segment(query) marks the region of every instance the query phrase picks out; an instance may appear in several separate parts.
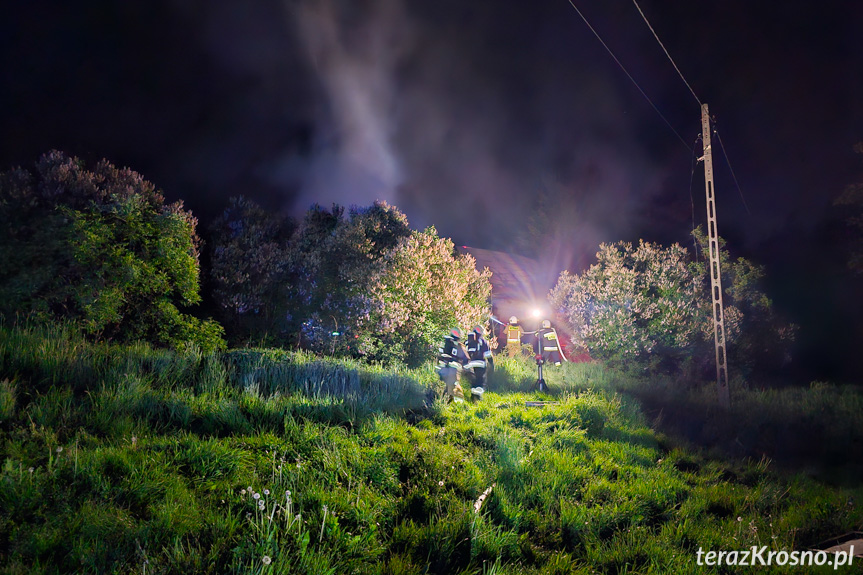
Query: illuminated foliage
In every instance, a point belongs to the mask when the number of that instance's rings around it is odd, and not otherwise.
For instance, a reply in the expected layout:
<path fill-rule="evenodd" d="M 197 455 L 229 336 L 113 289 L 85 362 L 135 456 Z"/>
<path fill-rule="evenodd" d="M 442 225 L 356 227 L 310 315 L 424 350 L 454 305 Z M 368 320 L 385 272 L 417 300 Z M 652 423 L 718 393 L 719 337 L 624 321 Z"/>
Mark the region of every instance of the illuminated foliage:
<path fill-rule="evenodd" d="M 41 158 L 32 174 L 20 168 L 0 175 L 0 247 L 0 305 L 6 318 L 21 313 L 45 318 L 72 320 L 94 337 L 120 341 L 143 339 L 162 345 L 179 346 L 191 341 L 208 350 L 222 345 L 220 325 L 179 312 L 178 307 L 199 303 L 199 239 L 195 231 L 196 219 L 178 203 L 166 205 L 160 192 L 139 174 L 127 168 L 120 169 L 103 159 L 91 170 L 86 169 L 82 161 L 55 150 Z"/>
<path fill-rule="evenodd" d="M 296 279 L 297 297 L 292 304 L 293 313 L 299 325 L 301 344 L 315 351 L 376 357 L 372 344 L 377 338 L 371 331 L 370 317 L 375 305 L 372 291 L 377 277 L 383 272 L 385 255 L 410 233 L 406 217 L 396 209 L 382 202 L 366 208 L 352 207 L 346 217 L 344 207 L 334 205 L 330 211 L 316 205 L 310 209 L 291 243 L 290 257 L 292 273 Z"/>
<path fill-rule="evenodd" d="M 429 352 L 436 348 L 442 335 L 455 326 L 469 327 L 486 320 L 490 312 L 488 305 L 491 292 L 490 273 L 487 269 L 477 272 L 475 259 L 468 254 L 455 255 L 452 240 L 438 237 L 436 229 L 431 227 L 421 232 L 414 232 L 386 257 L 387 263 L 372 292 L 378 306 L 372 316 L 373 324 L 381 335 L 380 341 L 383 347 L 401 355 L 412 365 L 429 356 Z"/>
<path fill-rule="evenodd" d="M 773 369 L 790 362 L 790 349 L 796 337 L 798 326 L 784 320 L 775 310 L 772 301 L 763 290 L 762 285 L 766 277 L 765 268 L 741 257 L 732 259 L 726 248 L 726 241 L 720 237 L 718 241 L 723 290 L 724 321 L 728 346 L 728 361 L 737 368 L 745 371 Z M 702 278 L 704 288 L 700 301 L 700 313 L 707 321 L 708 328 L 704 335 L 713 343 L 711 299 L 709 292 L 710 283 L 706 260 L 702 257 L 692 265 L 696 276 Z M 707 238 L 700 226 L 692 232 L 703 254 L 708 248 Z M 713 353 L 712 344 L 709 353 Z"/>
<path fill-rule="evenodd" d="M 684 365 L 703 368 L 714 365 L 713 326 L 709 279 L 705 260 L 692 261 L 687 250 L 676 243 L 668 248 L 642 241 L 637 247 L 629 243 L 601 244 L 595 264 L 579 276 L 564 271 L 550 295 L 551 304 L 562 316 L 577 341 L 587 347 L 593 357 L 625 362 L 662 363 L 674 368 Z M 788 348 L 794 338 L 796 327 L 781 321 L 774 312 L 771 301 L 759 287 L 764 275 L 764 269 L 743 258 L 732 260 L 725 249 L 724 241 L 720 240 L 725 330 L 729 362 L 745 370 L 775 368 L 788 360 Z M 700 245 L 706 247 L 706 238 L 699 228 L 693 231 Z"/>
<path fill-rule="evenodd" d="M 629 243 L 601 244 L 596 263 L 579 276 L 563 271 L 549 298 L 553 307 L 561 312 L 576 341 L 587 347 L 593 357 L 627 360 L 643 359 L 654 352 L 689 349 L 703 338 L 704 324 L 699 322 L 698 299 L 702 287 L 689 264 L 686 250 L 677 244 L 665 249 L 658 245 L 641 241 L 637 247 Z"/>
<path fill-rule="evenodd" d="M 343 207 L 335 206 L 329 211 L 316 205 L 309 211 L 291 243 L 291 274 L 295 279 L 297 296 L 292 304 L 293 315 L 300 326 L 302 345 L 318 352 L 360 356 L 375 361 L 402 361 L 414 365 L 430 358 L 440 338 L 454 325 L 464 326 L 488 318 L 489 274 L 477 272 L 472 258 L 454 255 L 452 242 L 438 237 L 434 227 L 421 232 L 410 231 L 406 217 L 397 209 L 383 202 L 377 202 L 368 208 L 351 208 L 346 217 Z"/>

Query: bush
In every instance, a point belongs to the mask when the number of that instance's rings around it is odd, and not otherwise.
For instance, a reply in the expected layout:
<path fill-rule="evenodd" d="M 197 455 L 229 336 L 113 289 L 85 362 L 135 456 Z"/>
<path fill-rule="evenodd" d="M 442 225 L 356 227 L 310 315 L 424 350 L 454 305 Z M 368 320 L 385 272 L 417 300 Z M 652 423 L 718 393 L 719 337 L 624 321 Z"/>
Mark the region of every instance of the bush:
<path fill-rule="evenodd" d="M 222 347 L 221 328 L 211 320 L 202 321 L 180 312 L 179 307 L 199 303 L 199 239 L 196 233 L 196 219 L 178 202 L 167 206 L 161 193 L 139 174 L 127 168 L 119 169 L 104 159 L 88 171 L 82 161 L 55 150 L 41 157 L 33 174 L 19 168 L 0 175 L 0 258 L 5 264 L 0 271 L 0 312 L 8 318 L 20 313 L 73 322 L 93 337 L 119 341 L 147 340 L 157 344 L 177 346 L 191 341 L 207 350 Z"/>
<path fill-rule="evenodd" d="M 214 261 L 215 294 L 221 308 L 233 318 L 228 326 L 237 330 L 230 335 L 262 340 L 269 336 L 283 344 L 296 344 L 315 353 L 359 358 L 387 364 L 405 363 L 413 367 L 431 359 L 443 335 L 454 326 L 468 327 L 486 320 L 489 315 L 490 271 L 477 272 L 474 259 L 468 255 L 456 255 L 451 240 L 439 237 L 434 227 L 421 231 L 410 230 L 407 219 L 398 209 L 380 201 L 368 207 L 342 208 L 336 204 L 329 210 L 314 205 L 290 238 L 286 239 L 286 227 L 248 200 L 234 200 L 216 226 Z"/>
<path fill-rule="evenodd" d="M 705 261 L 692 261 L 687 250 L 676 243 L 668 248 L 642 241 L 636 247 L 629 243 L 601 244 L 595 264 L 579 276 L 563 271 L 549 297 L 552 305 L 563 318 L 576 343 L 585 346 L 593 357 L 655 369 L 704 373 L 714 362 L 712 302 L 710 283 Z M 789 359 L 788 350 L 796 331 L 796 326 L 783 321 L 774 312 L 771 301 L 759 286 L 765 275 L 763 268 L 743 258 L 732 260 L 720 239 L 720 262 L 722 275 L 725 335 L 729 361 L 748 370 L 768 371 L 784 365 Z M 703 247 L 708 242 L 699 228 L 692 232 Z"/>
<path fill-rule="evenodd" d="M 563 272 L 549 297 L 554 308 L 560 312 L 579 345 L 585 345 L 593 358 L 645 361 L 654 352 L 670 350 L 681 352 L 691 349 L 703 339 L 708 327 L 699 307 L 701 284 L 689 262 L 686 250 L 677 244 L 665 249 L 660 246 L 642 241 L 636 248 L 631 243 L 601 244 L 595 264 L 579 276 Z"/>

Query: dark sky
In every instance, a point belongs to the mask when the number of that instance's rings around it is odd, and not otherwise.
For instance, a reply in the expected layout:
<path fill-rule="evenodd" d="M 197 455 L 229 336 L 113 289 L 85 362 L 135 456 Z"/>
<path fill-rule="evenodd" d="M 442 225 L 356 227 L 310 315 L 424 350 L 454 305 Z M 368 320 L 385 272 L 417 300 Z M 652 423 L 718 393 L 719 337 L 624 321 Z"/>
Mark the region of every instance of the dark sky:
<path fill-rule="evenodd" d="M 494 249 L 517 249 L 529 215 L 542 206 L 559 230 L 559 243 L 547 247 L 551 272 L 588 266 L 600 242 L 622 240 L 687 241 L 694 203 L 696 224 L 704 221 L 704 179 L 699 165 L 691 178 L 694 142 L 700 131 L 700 106 L 671 65 L 630 0 L 579 0 L 574 2 L 674 129 L 651 107 L 566 0 L 182 0 L 6 3 L 0 22 L 0 169 L 31 163 L 53 147 L 88 160 L 104 158 L 139 171 L 174 199 L 182 199 L 206 223 L 232 195 L 244 193 L 275 209 L 299 215 L 313 202 L 367 205 L 382 198 L 402 208 L 415 228 L 431 225 L 456 242 Z M 713 146 L 720 231 L 735 252 L 767 265 L 777 306 L 804 327 L 805 352 L 818 373 L 849 373 L 843 366 L 861 343 L 860 284 L 843 269 L 841 214 L 830 203 L 850 183 L 863 180 L 863 159 L 851 149 L 863 136 L 863 3 L 856 0 L 765 2 L 730 0 L 720 2 L 640 0 L 639 4 L 700 100 L 708 104 L 743 193 L 738 192 L 721 147 Z"/>

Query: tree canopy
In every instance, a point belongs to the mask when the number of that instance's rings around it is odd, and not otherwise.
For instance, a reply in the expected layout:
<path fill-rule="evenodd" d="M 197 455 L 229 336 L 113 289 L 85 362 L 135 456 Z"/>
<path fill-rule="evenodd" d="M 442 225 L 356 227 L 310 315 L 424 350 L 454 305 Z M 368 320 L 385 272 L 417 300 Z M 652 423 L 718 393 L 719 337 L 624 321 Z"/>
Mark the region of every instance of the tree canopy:
<path fill-rule="evenodd" d="M 849 241 L 850 245 L 848 266 L 855 274 L 863 275 L 863 182 L 859 182 L 848 185 L 835 201 L 834 204 L 846 211 L 845 219 L 852 232 L 852 236 Z M 863 155 L 863 142 L 859 142 L 853 147 L 856 153 Z"/>
<path fill-rule="evenodd" d="M 236 341 L 254 338 L 261 342 L 279 341 L 279 334 L 284 330 L 288 311 L 285 306 L 290 298 L 291 281 L 288 275 L 288 252 L 286 243 L 294 227 L 292 222 L 264 209 L 256 203 L 242 196 L 229 199 L 229 204 L 210 227 L 211 237 L 209 276 L 213 295 L 221 320 Z"/>
<path fill-rule="evenodd" d="M 713 326 L 709 279 L 705 260 L 694 260 L 689 252 L 678 244 L 666 247 L 643 241 L 636 246 L 629 243 L 601 244 L 596 263 L 577 276 L 564 270 L 550 296 L 550 301 L 574 336 L 576 342 L 586 347 L 593 357 L 644 364 L 669 364 L 677 368 L 685 365 L 702 369 L 713 362 Z M 788 359 L 789 345 L 794 338 L 795 326 L 782 321 L 773 310 L 772 303 L 760 287 L 765 269 L 743 258 L 732 260 L 729 256 L 724 241 L 720 240 L 720 262 L 722 273 L 725 330 L 729 361 L 747 370 L 776 368 Z M 707 245 L 703 232 L 699 228 L 693 232 L 702 249 Z"/>
<path fill-rule="evenodd" d="M 162 345 L 178 346 L 191 341 L 208 350 L 222 345 L 221 327 L 213 321 L 203 321 L 179 309 L 199 303 L 199 239 L 196 233 L 196 219 L 180 203 L 166 204 L 163 195 L 149 182 L 129 168 L 118 168 L 104 159 L 88 170 L 82 161 L 55 150 L 42 156 L 32 172 L 19 168 L 0 174 L 0 310 L 6 318 L 20 314 L 71 321 L 95 337 L 119 341 L 143 339 Z"/>
<path fill-rule="evenodd" d="M 329 209 L 314 205 L 295 229 L 267 214 L 248 200 L 234 200 L 217 224 L 213 242 L 214 293 L 221 308 L 239 317 L 239 324 L 229 323 L 229 332 L 237 324 L 249 329 L 240 336 L 262 339 L 266 328 L 268 340 L 286 345 L 296 345 L 321 353 L 353 356 L 381 362 L 404 362 L 414 365 L 431 358 L 440 338 L 453 326 L 467 327 L 489 320 L 490 271 L 478 272 L 472 257 L 455 254 L 452 241 L 439 237 L 434 227 L 421 231 L 412 231 L 404 213 L 382 201 L 369 206 L 345 208 L 335 204 Z M 253 320 L 262 314 L 272 318 L 267 327 Z"/>

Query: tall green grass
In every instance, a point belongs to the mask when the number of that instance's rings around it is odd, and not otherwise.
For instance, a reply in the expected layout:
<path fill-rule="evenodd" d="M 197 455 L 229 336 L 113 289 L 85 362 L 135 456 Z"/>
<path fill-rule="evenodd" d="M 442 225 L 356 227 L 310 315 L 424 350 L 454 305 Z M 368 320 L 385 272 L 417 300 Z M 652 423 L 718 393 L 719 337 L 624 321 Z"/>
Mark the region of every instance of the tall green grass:
<path fill-rule="evenodd" d="M 278 350 L 237 350 L 221 355 L 155 350 L 143 344 L 125 347 L 86 343 L 62 327 L 48 328 L 0 328 L 0 573 L 143 573 L 726 573 L 694 564 L 698 548 L 728 550 L 763 544 L 773 549 L 804 549 L 839 533 L 863 527 L 861 486 L 832 487 L 801 475 L 776 474 L 767 460 L 725 462 L 676 447 L 653 432 L 633 395 L 617 392 L 633 382 L 594 363 L 546 369 L 550 394 L 534 392 L 535 366 L 528 360 L 501 360 L 482 402 L 445 405 L 432 369 L 395 371 Z M 820 402 L 829 405 L 836 390 L 827 390 Z"/>

